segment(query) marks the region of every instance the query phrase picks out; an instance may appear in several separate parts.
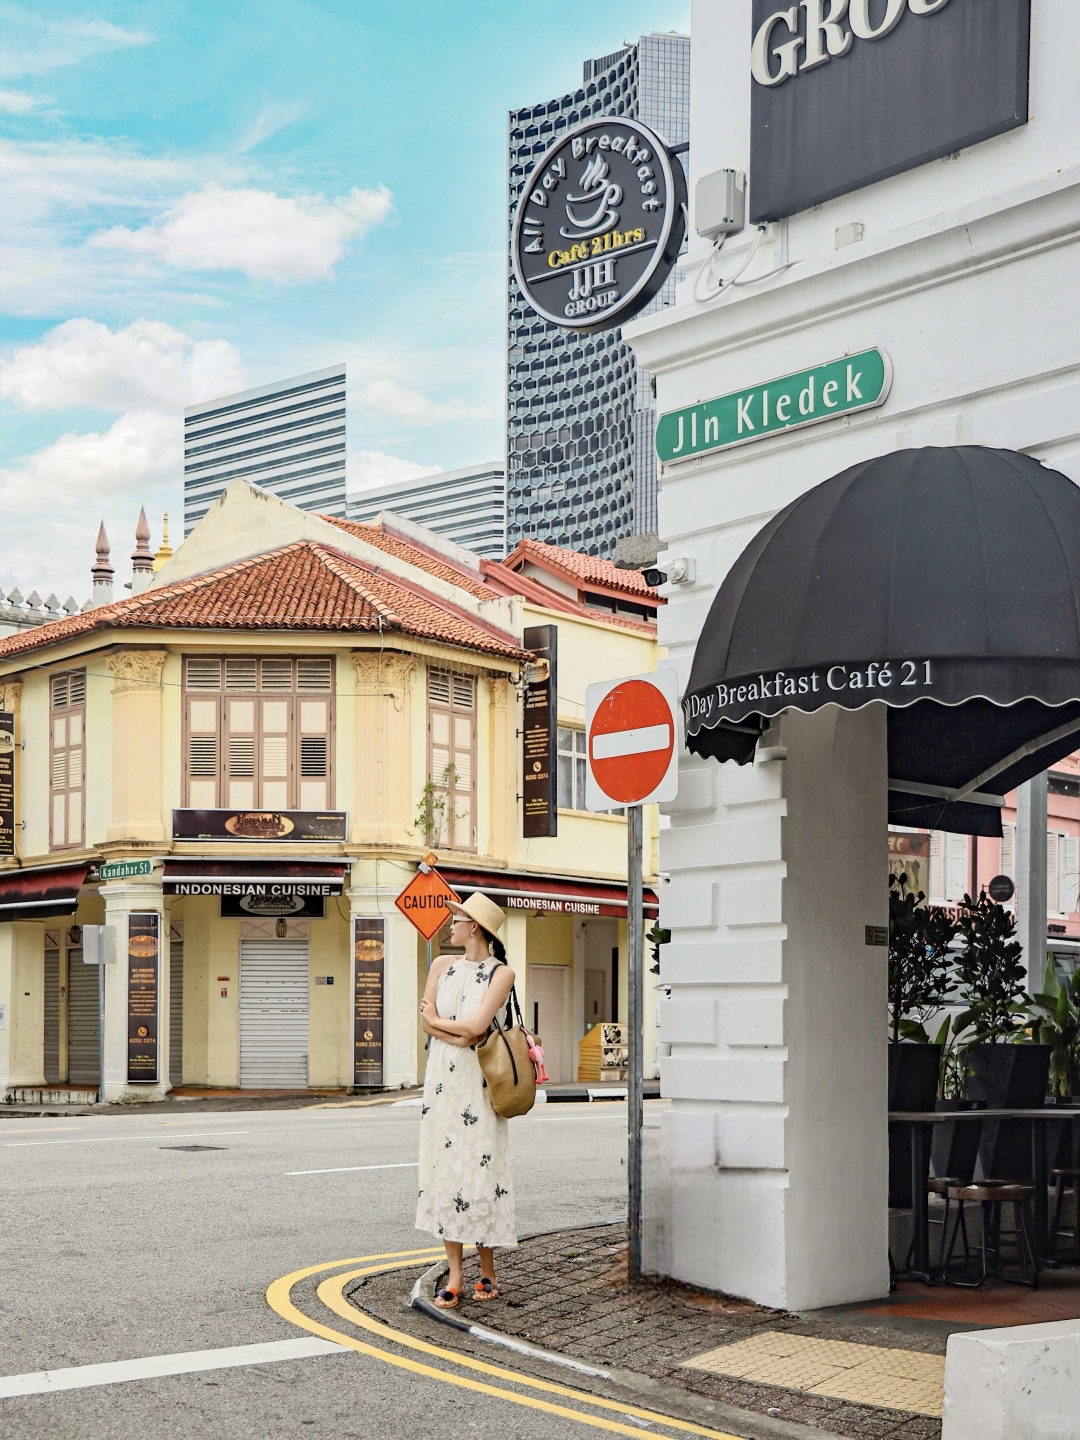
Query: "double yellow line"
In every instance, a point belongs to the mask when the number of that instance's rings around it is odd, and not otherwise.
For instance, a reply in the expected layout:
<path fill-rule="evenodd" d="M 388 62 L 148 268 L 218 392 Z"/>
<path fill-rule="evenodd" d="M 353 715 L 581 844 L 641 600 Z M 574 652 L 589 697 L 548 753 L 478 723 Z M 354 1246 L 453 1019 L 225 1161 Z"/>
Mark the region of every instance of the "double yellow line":
<path fill-rule="evenodd" d="M 556 1396 L 596 1411 L 606 1411 L 709 1440 L 737 1440 L 734 1436 L 632 1405 L 605 1399 L 502 1367 L 427 1342 L 386 1325 L 350 1304 L 342 1292 L 351 1281 L 370 1275 L 432 1263 L 444 1253 L 441 1247 L 350 1258 L 297 1270 L 274 1281 L 266 1291 L 267 1302 L 274 1311 L 294 1325 L 367 1356 L 412 1373 L 620 1435 L 655 1439 L 655 1432 L 529 1394 L 453 1372 L 380 1347 L 306 1316 L 292 1301 L 292 1290 L 301 1282 L 324 1271 L 339 1272 L 341 1266 L 360 1266 L 327 1276 L 317 1287 L 318 1298 L 327 1309 L 348 1323 L 398 1347 L 449 1362 L 460 1371 L 472 1371 L 543 1395 Z"/>

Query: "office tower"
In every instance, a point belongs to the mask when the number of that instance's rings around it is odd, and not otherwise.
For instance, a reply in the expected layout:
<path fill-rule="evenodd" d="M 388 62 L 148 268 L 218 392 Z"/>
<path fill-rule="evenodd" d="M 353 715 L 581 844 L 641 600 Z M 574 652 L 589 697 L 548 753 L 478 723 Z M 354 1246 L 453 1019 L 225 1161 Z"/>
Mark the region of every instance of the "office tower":
<path fill-rule="evenodd" d="M 609 557 L 619 537 L 656 531 L 657 472 L 653 441 L 655 410 L 650 376 L 639 369 L 618 328 L 586 335 L 564 330 L 536 315 L 521 296 L 511 265 L 508 270 L 507 381 L 507 497 L 509 546 L 524 536 Z M 578 123 L 603 114 L 635 116 L 672 145 L 686 142 L 689 131 L 689 36 L 652 33 L 605 57 L 585 62 L 582 86 L 572 93 L 509 113 L 509 223 L 528 174 L 553 142 Z M 650 313 L 674 302 L 674 272 L 643 313 Z"/>
<path fill-rule="evenodd" d="M 301 508 L 342 517 L 346 514 L 346 459 L 345 364 L 338 365 L 186 408 L 185 413 L 184 525 L 186 535 L 232 479 L 242 478 Z"/>
<path fill-rule="evenodd" d="M 506 474 L 501 461 L 394 483 L 350 493 L 348 500 L 348 519 L 369 520 L 382 511 L 389 511 L 428 529 L 485 558 L 502 559 L 507 552 L 506 513 Z"/>

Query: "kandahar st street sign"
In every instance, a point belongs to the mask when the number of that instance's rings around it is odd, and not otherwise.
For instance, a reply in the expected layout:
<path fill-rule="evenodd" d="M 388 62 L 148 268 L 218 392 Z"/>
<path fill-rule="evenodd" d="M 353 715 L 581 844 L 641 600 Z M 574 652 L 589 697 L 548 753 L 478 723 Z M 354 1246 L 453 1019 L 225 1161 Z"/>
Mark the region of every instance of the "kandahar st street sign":
<path fill-rule="evenodd" d="M 566 329 L 584 333 L 616 327 L 638 313 L 660 289 L 676 261 L 685 231 L 686 182 L 681 164 L 658 135 L 635 119 L 611 116 L 590 120 L 567 132 L 548 149 L 524 184 L 514 220 L 511 249 L 517 281 L 529 305 L 543 318 Z"/>
<path fill-rule="evenodd" d="M 888 356 L 877 347 L 661 415 L 656 426 L 655 445 L 659 460 L 666 463 L 724 449 L 883 404 L 891 389 L 892 369 Z"/>

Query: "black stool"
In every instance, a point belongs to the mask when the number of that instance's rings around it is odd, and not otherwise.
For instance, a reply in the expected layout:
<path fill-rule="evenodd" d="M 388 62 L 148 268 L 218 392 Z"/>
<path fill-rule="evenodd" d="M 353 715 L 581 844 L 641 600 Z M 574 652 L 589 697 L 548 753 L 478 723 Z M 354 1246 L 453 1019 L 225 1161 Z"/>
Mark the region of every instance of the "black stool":
<path fill-rule="evenodd" d="M 1057 1260 L 1057 1242 L 1062 1233 L 1061 1216 L 1066 1188 L 1071 1189 L 1074 1207 L 1073 1219 L 1071 1227 L 1067 1227 L 1065 1233 L 1071 1231 L 1073 1243 L 1071 1259 L 1073 1263 L 1080 1264 L 1080 1167 L 1060 1167 L 1053 1170 L 1055 1181 L 1053 1218 L 1050 1229 L 1050 1241 L 1049 1250 L 1051 1259 Z"/>
<path fill-rule="evenodd" d="M 1026 1210 L 1034 1194 L 1033 1185 L 993 1182 L 980 1182 L 972 1184 L 950 1186 L 946 1193 L 948 1200 L 957 1202 L 957 1218 L 942 1266 L 942 1274 L 948 1283 L 967 1288 L 979 1288 L 991 1273 L 1008 1282 L 1038 1287 L 1038 1270 L 1034 1255 Z M 977 1202 L 982 1208 L 981 1273 L 977 1279 L 948 1279 L 958 1231 L 963 1229 L 966 1246 L 966 1225 L 964 1217 L 964 1205 Z M 1029 1270 L 1031 1278 L 1006 1275 L 1003 1270 L 1002 1240 L 1015 1242 L 1015 1260 L 1022 1270 Z M 1002 1206 L 1008 1203 L 1013 1205 L 1015 1229 L 1005 1230 L 1002 1225 Z M 991 1251 L 997 1263 L 992 1271 L 988 1266 L 988 1255 Z"/>

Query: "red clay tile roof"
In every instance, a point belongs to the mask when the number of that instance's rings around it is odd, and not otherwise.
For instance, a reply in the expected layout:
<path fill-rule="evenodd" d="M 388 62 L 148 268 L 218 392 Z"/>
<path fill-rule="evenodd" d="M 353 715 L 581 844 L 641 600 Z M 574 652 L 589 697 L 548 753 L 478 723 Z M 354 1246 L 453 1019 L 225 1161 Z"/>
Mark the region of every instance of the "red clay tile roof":
<path fill-rule="evenodd" d="M 659 602 L 660 598 L 657 591 L 646 584 L 640 571 L 619 568 L 611 561 L 527 538 L 523 538 L 503 563 L 514 570 L 519 563 L 530 561 L 544 568 L 549 568 L 581 585 L 597 585 L 639 597 L 643 600 Z"/>
<path fill-rule="evenodd" d="M 100 629 L 234 629 L 401 633 L 506 658 L 521 659 L 525 654 L 509 635 L 407 581 L 386 575 L 331 547 L 310 542 L 298 543 L 73 616 L 0 638 L 0 660 Z"/>
<path fill-rule="evenodd" d="M 402 560 L 461 588 L 478 599 L 492 599 L 492 592 L 475 573 L 455 565 L 450 561 L 428 550 L 412 544 L 372 523 L 354 521 L 322 514 L 320 518 Z"/>

